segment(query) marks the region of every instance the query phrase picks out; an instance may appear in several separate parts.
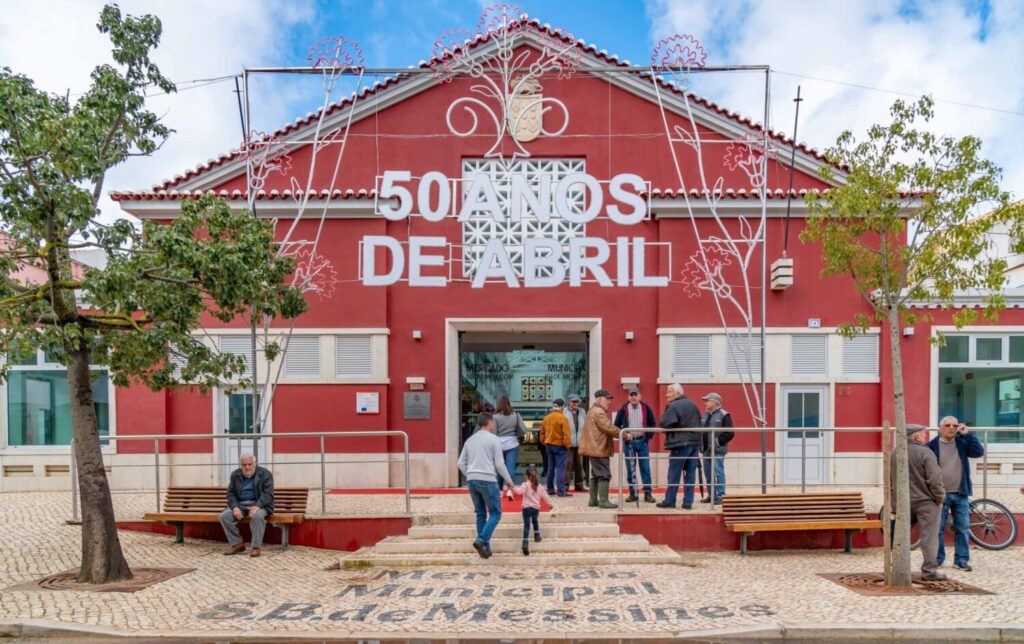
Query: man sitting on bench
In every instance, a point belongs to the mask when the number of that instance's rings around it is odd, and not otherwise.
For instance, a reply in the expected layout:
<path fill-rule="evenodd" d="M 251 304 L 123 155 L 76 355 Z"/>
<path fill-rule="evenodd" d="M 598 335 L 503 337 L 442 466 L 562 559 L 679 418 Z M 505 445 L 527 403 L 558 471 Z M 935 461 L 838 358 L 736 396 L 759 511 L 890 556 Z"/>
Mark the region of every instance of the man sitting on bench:
<path fill-rule="evenodd" d="M 234 555 L 245 551 L 245 546 L 237 524 L 245 518 L 249 519 L 252 536 L 250 557 L 260 557 L 267 518 L 274 512 L 274 492 L 273 477 L 270 471 L 265 468 L 256 465 L 254 455 L 244 453 L 240 458 L 240 468 L 235 470 L 231 475 L 227 491 L 227 508 L 220 514 L 220 521 L 231 547 L 223 554 Z"/>

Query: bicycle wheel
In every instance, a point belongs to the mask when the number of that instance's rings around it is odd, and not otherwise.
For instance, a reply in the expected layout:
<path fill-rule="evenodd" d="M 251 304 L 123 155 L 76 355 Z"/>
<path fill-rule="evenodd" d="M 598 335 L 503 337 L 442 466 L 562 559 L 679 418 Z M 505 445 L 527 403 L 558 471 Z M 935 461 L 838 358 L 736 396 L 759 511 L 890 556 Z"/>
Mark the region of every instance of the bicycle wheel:
<path fill-rule="evenodd" d="M 978 499 L 971 502 L 969 518 L 970 538 L 976 545 L 989 550 L 1002 550 L 1013 544 L 1016 538 L 1018 527 L 1015 519 L 1010 510 L 1000 503 L 989 499 Z"/>
<path fill-rule="evenodd" d="M 914 517 L 911 517 L 911 524 L 910 545 L 912 550 L 915 550 L 919 548 L 921 539 L 920 536 L 920 529 Z M 895 514 L 893 513 L 890 518 L 893 525 L 895 521 Z M 881 519 L 882 513 L 882 508 L 881 507 L 878 514 Z M 884 536 L 884 529 L 883 534 Z"/>

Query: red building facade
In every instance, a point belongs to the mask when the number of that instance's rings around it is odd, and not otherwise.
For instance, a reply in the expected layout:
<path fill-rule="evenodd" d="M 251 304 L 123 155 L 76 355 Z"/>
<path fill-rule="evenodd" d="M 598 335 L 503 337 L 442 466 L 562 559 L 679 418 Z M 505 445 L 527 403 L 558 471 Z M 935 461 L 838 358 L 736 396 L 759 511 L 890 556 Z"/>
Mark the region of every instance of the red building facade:
<path fill-rule="evenodd" d="M 162 222 L 176 217 L 182 200 L 213 191 L 238 208 L 247 207 L 247 186 L 254 188 L 256 215 L 275 219 L 279 238 L 292 244 L 305 272 L 309 310 L 294 323 L 275 323 L 269 335 L 288 340 L 288 351 L 271 363 L 257 352 L 257 380 L 277 379 L 265 428 L 276 436 L 261 443 L 259 456 L 290 483 L 318 485 L 319 438 L 287 438 L 288 433 L 399 429 L 408 433 L 413 486 L 458 486 L 456 459 L 470 419 L 504 391 L 530 421 L 539 418 L 553 398 L 608 388 L 622 401 L 632 385 L 660 412 L 667 384 L 679 381 L 692 399 L 712 391 L 721 394 L 738 427 L 757 426 L 762 406 L 768 427 L 878 427 L 892 415 L 887 339 L 876 329 L 854 341 L 839 337 L 835 328 L 867 309 L 846 279 L 820 279 L 820 248 L 797 241 L 805 220 L 804 192 L 830 187 L 816 176 L 824 157 L 801 144 L 796 147 L 788 246 L 784 237 L 792 142 L 664 80 L 655 82 L 624 63 L 546 26 L 522 20 L 455 47 L 440 46 L 431 63 L 334 104 L 323 114 L 301 119 L 261 141 L 282 151 L 246 165 L 247 155 L 235 151 L 150 190 L 113 194 L 126 213 Z M 249 425 L 251 398 L 225 387 L 204 395 L 186 388 L 155 393 L 138 387 L 112 392 L 111 434 L 163 436 L 234 433 Z M 939 351 L 928 343 L 929 324 L 903 337 L 909 418 L 932 423 L 972 365 L 978 337 L 1002 337 L 1006 374 L 1017 373 L 1013 322 L 1020 312 L 1010 308 L 1005 327 L 967 330 L 962 374 L 940 374 Z M 365 488 L 402 484 L 402 441 L 396 437 L 327 438 L 328 485 Z M 812 459 L 803 474 L 809 482 L 848 483 L 878 481 L 880 433 L 811 433 L 804 445 Z M 194 464 L 166 471 L 169 483 L 217 483 L 243 445 L 218 439 L 161 442 L 167 464 Z M 544 70 L 520 96 L 500 98 L 499 125 L 466 97 L 483 97 L 470 68 L 499 58 L 507 50 L 524 70 L 534 63 Z M 726 469 L 731 482 L 759 482 L 761 437 L 745 433 L 733 442 Z M 250 351 L 248 319 L 225 325 L 209 320 L 204 341 L 245 356 Z M 114 464 L 152 463 L 152 441 L 120 441 L 110 450 Z M 793 261 L 793 285 L 773 290 L 762 270 L 762 251 L 768 265 L 785 256 Z M 798 459 L 767 459 L 769 482 L 799 483 Z M 771 432 L 765 445 L 770 455 L 799 455 L 800 434 Z M 146 487 L 151 473 L 114 468 L 115 486 Z M 556 240 L 560 268 L 549 267 L 530 239 Z M 15 455 L 7 448 L 4 463 L 61 461 L 60 453 Z M 765 291 L 764 399 L 760 385 L 761 289 Z M 404 202 L 396 187 L 410 190 L 412 216 L 384 216 Z M 677 63 L 680 40 L 667 43 L 659 64 Z M 483 257 L 491 277 L 474 285 Z M 525 199 L 519 221 L 512 214 L 515 199 Z M 960 416 L 970 419 L 961 386 Z M 552 285 L 526 285 L 525 274 Z M 499 246 L 505 258 L 486 255 Z M 534 462 L 528 448 L 519 462 Z"/>

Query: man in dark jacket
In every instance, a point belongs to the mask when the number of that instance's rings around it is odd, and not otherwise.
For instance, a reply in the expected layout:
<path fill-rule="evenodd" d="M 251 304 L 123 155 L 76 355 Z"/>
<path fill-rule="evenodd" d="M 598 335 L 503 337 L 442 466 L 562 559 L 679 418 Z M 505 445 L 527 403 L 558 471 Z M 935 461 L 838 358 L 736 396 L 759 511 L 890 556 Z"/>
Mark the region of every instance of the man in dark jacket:
<path fill-rule="evenodd" d="M 694 484 L 696 471 L 700 457 L 700 431 L 674 431 L 667 432 L 664 444 L 670 455 L 668 474 L 668 486 L 664 500 L 656 506 L 660 508 L 674 508 L 680 479 L 685 471 L 683 509 L 692 509 L 694 494 Z M 685 396 L 682 385 L 674 383 L 667 387 L 666 398 L 668 404 L 658 426 L 665 429 L 695 429 L 701 427 L 701 414 L 696 404 Z"/>
<path fill-rule="evenodd" d="M 938 572 L 938 563 L 936 556 L 940 534 L 938 530 L 939 514 L 945 494 L 938 462 L 926 446 L 927 436 L 927 427 L 917 424 L 908 424 L 906 429 L 907 435 L 907 455 L 910 510 L 913 522 L 917 522 L 920 527 L 922 560 L 922 579 L 926 581 L 940 581 L 946 579 L 945 575 Z M 895 505 L 896 453 L 891 454 L 890 482 L 891 498 Z"/>
<path fill-rule="evenodd" d="M 223 554 L 232 555 L 245 551 L 245 545 L 238 528 L 238 523 L 249 519 L 252 537 L 250 557 L 260 556 L 267 519 L 274 511 L 274 486 L 272 473 L 265 468 L 256 465 L 254 457 L 250 454 L 243 454 L 240 458 L 240 468 L 235 470 L 231 475 L 227 491 L 227 508 L 220 514 L 220 521 L 231 547 Z"/>
<path fill-rule="evenodd" d="M 946 494 L 941 516 L 938 545 L 938 562 L 941 566 L 945 557 L 945 552 L 943 536 L 949 512 L 953 514 L 954 542 L 954 567 L 966 571 L 972 571 L 969 561 L 970 553 L 968 544 L 969 536 L 969 498 L 972 493 L 969 458 L 978 458 L 984 456 L 984 448 L 975 436 L 955 417 L 947 416 L 940 421 L 939 435 L 929 442 L 928 446 L 935 453 L 941 470 Z"/>
<path fill-rule="evenodd" d="M 727 430 L 734 427 L 730 413 L 723 408 L 721 395 L 715 393 L 710 393 L 702 397 L 705 404 L 705 412 L 701 425 L 710 431 L 701 435 L 702 466 L 709 486 L 708 496 L 702 499 L 701 503 L 719 503 L 725 494 L 725 485 L 726 481 L 724 465 L 724 459 L 728 451 L 728 444 L 736 434 Z"/>
<path fill-rule="evenodd" d="M 639 467 L 640 475 L 643 486 L 645 502 L 654 503 L 656 500 L 652 494 L 649 452 L 649 443 L 654 433 L 640 431 L 635 433 L 631 431 L 623 434 L 623 452 L 630 493 L 625 502 L 638 502 L 635 468 Z M 619 429 L 646 428 L 656 427 L 656 419 L 652 408 L 642 400 L 639 388 L 635 387 L 628 390 L 628 401 L 622 405 L 616 413 L 614 423 Z"/>

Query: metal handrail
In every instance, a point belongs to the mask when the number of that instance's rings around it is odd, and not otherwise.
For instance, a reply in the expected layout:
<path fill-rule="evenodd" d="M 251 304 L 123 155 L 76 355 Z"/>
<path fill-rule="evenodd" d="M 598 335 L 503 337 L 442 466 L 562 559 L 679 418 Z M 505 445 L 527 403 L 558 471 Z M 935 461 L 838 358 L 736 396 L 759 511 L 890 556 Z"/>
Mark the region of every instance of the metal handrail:
<path fill-rule="evenodd" d="M 327 438 L 400 436 L 403 440 L 403 453 L 405 510 L 406 514 L 411 514 L 411 486 L 409 441 L 408 434 L 401 430 L 356 430 L 351 431 L 297 432 L 273 432 L 226 434 L 129 435 L 102 436 L 101 441 L 125 441 L 138 440 L 153 441 L 155 496 L 155 505 L 157 513 L 161 511 L 160 450 L 160 441 L 195 440 L 236 440 L 241 451 L 241 440 L 278 437 L 285 438 L 319 437 L 320 461 L 321 516 L 326 516 L 326 477 L 325 442 Z M 75 452 L 76 446 L 73 438 L 70 445 L 70 470 L 72 506 L 72 522 L 79 523 L 77 467 Z M 208 466 L 210 464 L 183 464 L 183 466 L 198 465 Z"/>
<path fill-rule="evenodd" d="M 724 430 L 737 433 L 801 432 L 801 456 L 786 456 L 773 452 L 770 457 L 776 461 L 801 459 L 801 493 L 806 492 L 806 465 L 808 458 L 806 452 L 807 432 L 834 433 L 882 433 L 885 429 L 881 427 L 731 427 Z M 624 433 L 658 433 L 691 432 L 702 434 L 722 432 L 723 428 L 652 428 L 619 428 L 620 456 L 618 460 L 618 502 L 621 508 L 623 501 L 623 487 L 628 484 L 624 475 L 626 457 L 623 437 Z M 987 496 L 989 485 L 988 481 L 989 437 L 989 433 L 1024 433 L 1024 427 L 967 427 L 971 433 L 981 434 L 984 451 L 982 458 L 982 497 Z M 704 458 L 698 448 L 697 456 L 683 457 L 663 456 L 631 457 L 640 460 L 654 461 L 663 460 L 671 461 L 696 459 L 699 467 Z M 709 484 L 711 503 L 715 506 L 714 486 L 716 481 L 714 464 L 716 441 L 712 440 L 710 456 L 711 468 Z M 761 455 L 745 455 L 741 453 L 730 456 L 734 460 L 764 460 Z M 845 460 L 876 460 L 878 455 L 863 456 L 849 455 L 841 457 Z M 839 458 L 834 454 L 810 457 L 811 460 L 834 460 Z M 1024 452 L 1008 452 L 1003 454 L 1024 456 Z M 633 485 L 639 490 L 642 481 L 636 480 Z M 677 484 L 666 481 L 667 485 L 683 486 L 682 480 Z M 933 433 L 938 431 L 934 428 L 929 428 Z"/>

